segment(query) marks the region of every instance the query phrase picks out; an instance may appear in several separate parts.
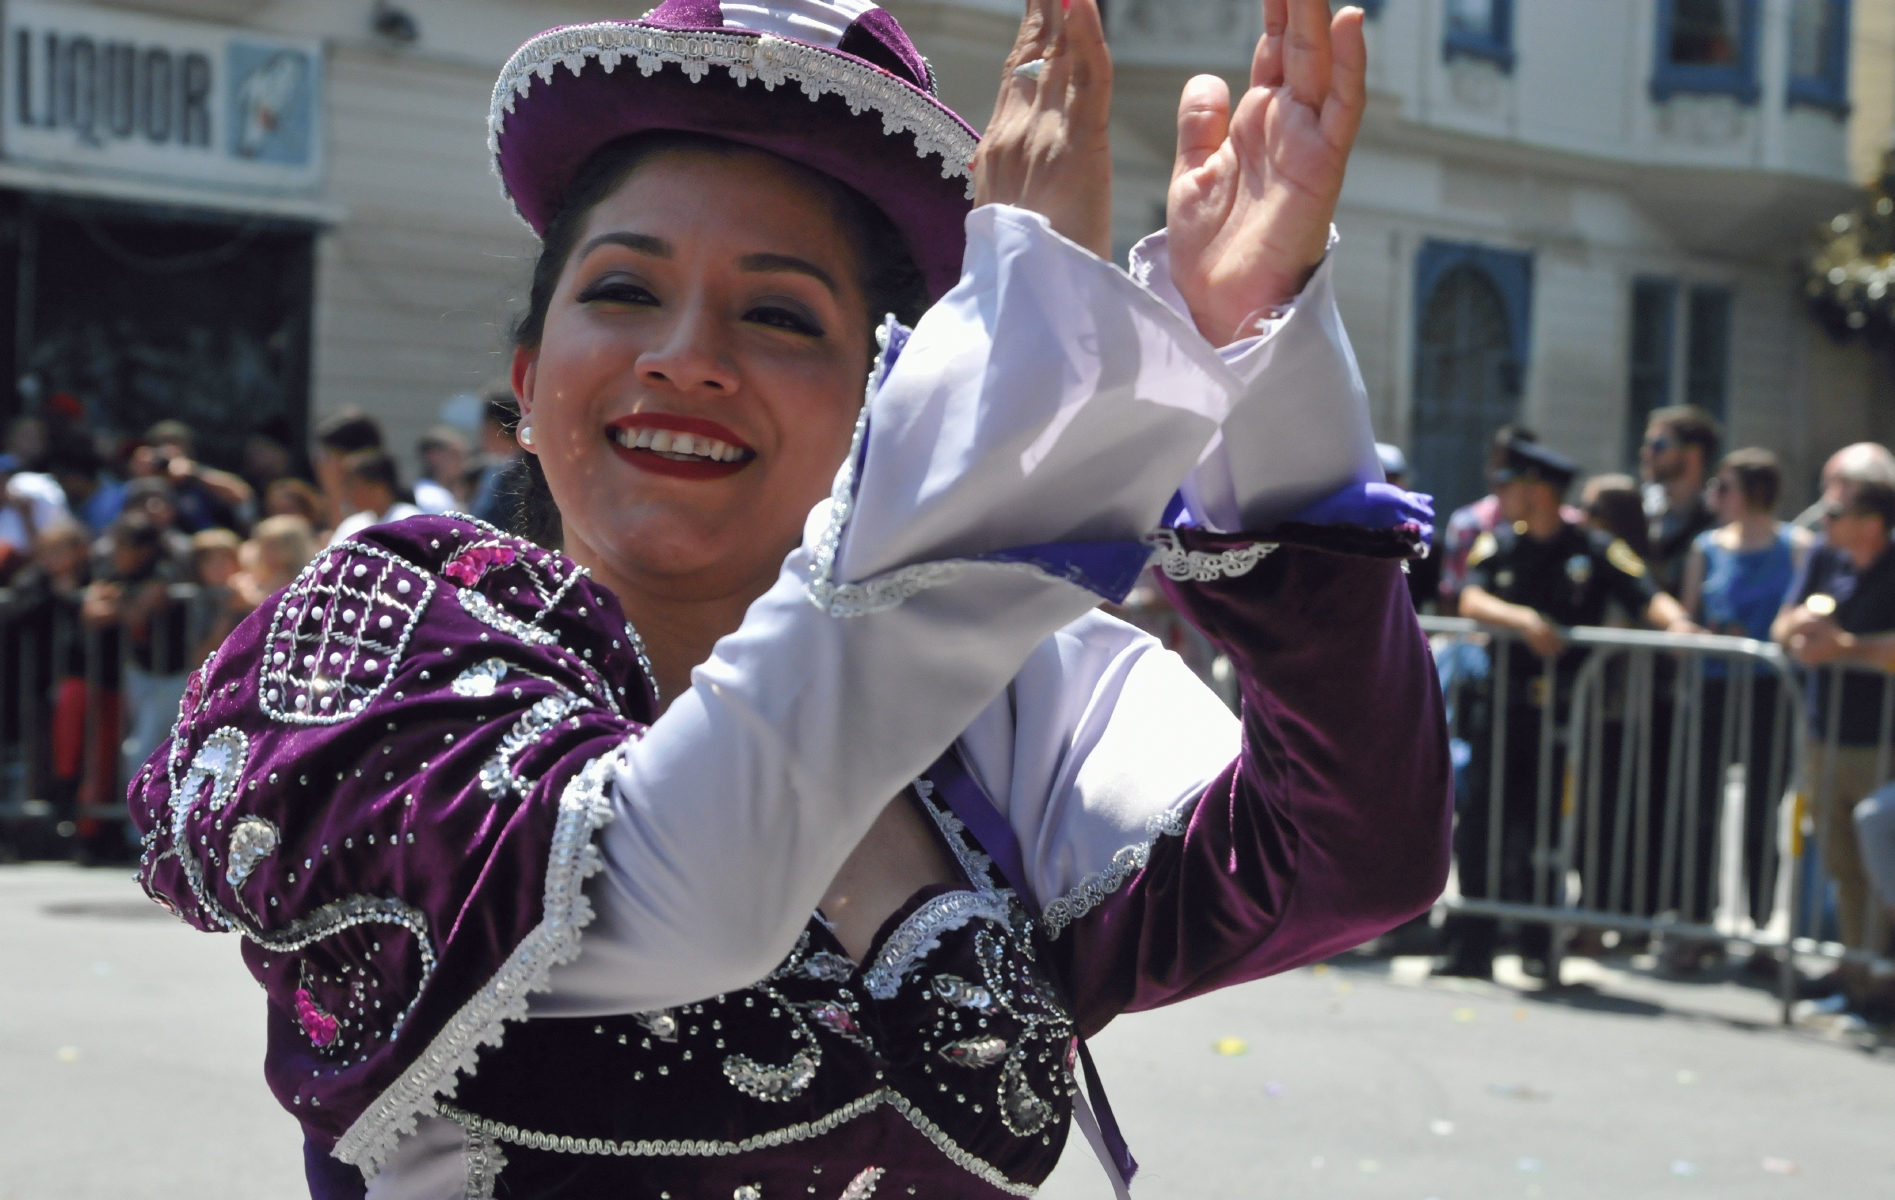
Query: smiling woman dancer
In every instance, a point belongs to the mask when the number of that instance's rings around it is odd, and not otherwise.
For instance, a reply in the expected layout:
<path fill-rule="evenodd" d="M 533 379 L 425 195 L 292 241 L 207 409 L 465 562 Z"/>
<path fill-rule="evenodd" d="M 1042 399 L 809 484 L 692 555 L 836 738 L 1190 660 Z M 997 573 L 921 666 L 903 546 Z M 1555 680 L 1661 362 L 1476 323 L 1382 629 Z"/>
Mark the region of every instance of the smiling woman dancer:
<path fill-rule="evenodd" d="M 1315 0 L 1269 0 L 1251 87 L 1236 105 L 1211 76 L 1185 88 L 1167 226 L 1115 268 L 1108 249 L 1110 65 L 1094 0 L 1031 0 L 984 143 L 934 98 L 932 73 L 888 14 L 862 0 L 670 0 L 643 19 L 554 30 L 520 49 L 495 88 L 492 146 L 509 197 L 544 243 L 514 357 L 523 446 L 538 458 L 562 555 L 460 517 L 416 517 L 341 541 L 244 623 L 191 683 L 173 738 L 133 780 L 146 888 L 194 926 L 235 932 L 268 1000 L 268 1084 L 305 1129 L 310 1184 L 317 1197 L 966 1198 L 1030 1194 L 1052 1171 L 1075 1119 L 1122 1177 L 1133 1169 L 1107 1113 L 1083 1102 L 1083 1042 L 1112 1019 L 1329 956 L 1425 909 L 1444 881 L 1450 792 L 1439 694 L 1398 563 L 1425 545 L 1427 504 L 1380 482 L 1364 396 L 1330 291 L 1330 221 L 1364 98 L 1361 13 Z M 1155 555 L 1179 608 L 1232 659 L 1243 688 L 1241 723 L 1150 638 L 1100 613 Z"/>

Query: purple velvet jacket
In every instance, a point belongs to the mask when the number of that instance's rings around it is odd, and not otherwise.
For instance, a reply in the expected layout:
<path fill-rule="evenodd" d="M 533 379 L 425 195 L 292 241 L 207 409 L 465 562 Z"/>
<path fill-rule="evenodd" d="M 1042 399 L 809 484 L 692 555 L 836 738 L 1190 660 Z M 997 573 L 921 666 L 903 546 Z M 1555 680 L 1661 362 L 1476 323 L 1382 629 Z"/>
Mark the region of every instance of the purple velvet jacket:
<path fill-rule="evenodd" d="M 1071 1035 L 1096 1032 L 1116 1016 L 1306 964 L 1357 944 L 1428 907 L 1445 881 L 1451 789 L 1439 688 L 1396 561 L 1416 550 L 1416 530 L 1287 525 L 1271 532 L 1275 553 L 1168 588 L 1175 603 L 1235 664 L 1243 691 L 1243 752 L 1118 886 L 1070 921 L 1031 921 L 966 830 L 923 795 L 919 801 L 962 866 L 966 887 L 919 892 L 876 939 L 916 938 L 912 986 L 891 984 L 847 959 L 815 918 L 783 967 L 748 990 L 679 1009 L 606 1019 L 525 1020 L 525 996 L 493 994 L 502 964 L 553 951 L 545 936 L 584 923 L 585 910 L 548 911 L 549 875 L 582 870 L 607 797 L 586 794 L 596 766 L 651 717 L 633 638 L 615 602 L 562 558 L 456 518 L 415 518 L 332 549 L 242 625 L 191 682 L 174 736 L 132 782 L 132 813 L 146 834 L 141 876 L 153 896 L 199 928 L 241 932 L 246 961 L 267 992 L 269 1086 L 307 1131 L 311 1185 L 319 1196 L 362 1195 L 361 1175 L 328 1154 L 365 1114 L 433 1113 L 438 1097 L 402 1095 L 403 1072 L 472 1008 L 509 1018 L 505 1040 L 473 1051 L 445 1113 L 468 1135 L 470 1189 L 485 1195 L 807 1195 L 928 1194 L 1024 1195 L 1056 1164 L 1069 1118 Z M 1257 540 L 1185 530 L 1177 549 L 1210 563 Z M 963 920 L 928 926 L 927 913 L 959 906 Z"/>

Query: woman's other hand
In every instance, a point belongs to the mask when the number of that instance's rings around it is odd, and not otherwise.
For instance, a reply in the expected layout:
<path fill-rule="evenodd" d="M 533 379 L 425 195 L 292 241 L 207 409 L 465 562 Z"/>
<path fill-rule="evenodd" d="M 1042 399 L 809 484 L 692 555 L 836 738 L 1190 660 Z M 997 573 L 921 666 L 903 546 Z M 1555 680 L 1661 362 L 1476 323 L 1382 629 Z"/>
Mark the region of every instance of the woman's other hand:
<path fill-rule="evenodd" d="M 1113 71 L 1096 0 L 1030 0 L 1014 48 L 1007 58 L 994 113 L 974 160 L 975 204 L 1009 204 L 1045 215 L 1056 232 L 1103 257 L 1111 256 L 1111 157 L 1108 131 Z"/>
<path fill-rule="evenodd" d="M 1323 257 L 1348 158 L 1364 109 L 1366 60 L 1361 8 L 1344 8 L 1331 17 L 1327 0 L 1264 0 L 1265 33 L 1253 58 L 1250 87 L 1233 110 L 1228 85 L 1219 76 L 1200 75 L 1187 82 L 1180 103 L 1178 153 L 1168 197 L 1169 252 L 1173 279 L 1205 338 L 1222 347 L 1246 335 L 1259 317 L 1297 296 Z"/>

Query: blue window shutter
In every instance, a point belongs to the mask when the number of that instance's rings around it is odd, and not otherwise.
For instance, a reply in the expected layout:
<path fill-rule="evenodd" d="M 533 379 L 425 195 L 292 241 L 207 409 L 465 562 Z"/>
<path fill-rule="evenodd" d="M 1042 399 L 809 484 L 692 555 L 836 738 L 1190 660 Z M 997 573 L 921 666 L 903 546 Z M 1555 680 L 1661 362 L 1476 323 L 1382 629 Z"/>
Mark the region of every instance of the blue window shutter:
<path fill-rule="evenodd" d="M 1786 104 L 1805 105 L 1829 110 L 1839 118 L 1848 116 L 1851 108 L 1848 96 L 1850 46 L 1852 9 L 1851 0 L 1825 0 L 1827 10 L 1824 31 L 1823 68 L 1815 75 L 1796 74 L 1794 61 L 1787 83 Z"/>
<path fill-rule="evenodd" d="M 1739 0 L 1736 36 L 1736 61 L 1728 64 L 1679 64 L 1672 61 L 1671 52 L 1679 0 L 1658 0 L 1655 32 L 1656 44 L 1650 91 L 1654 100 L 1661 103 L 1678 94 L 1728 95 L 1745 104 L 1755 104 L 1761 95 L 1758 79 L 1758 49 L 1760 38 L 1760 0 Z"/>
<path fill-rule="evenodd" d="M 1492 62 L 1503 71 L 1511 74 L 1515 61 L 1513 30 L 1514 7 L 1513 0 L 1492 0 L 1492 17 L 1490 27 L 1484 34 L 1475 34 L 1454 29 L 1451 25 L 1444 31 L 1443 58 L 1470 57 Z"/>

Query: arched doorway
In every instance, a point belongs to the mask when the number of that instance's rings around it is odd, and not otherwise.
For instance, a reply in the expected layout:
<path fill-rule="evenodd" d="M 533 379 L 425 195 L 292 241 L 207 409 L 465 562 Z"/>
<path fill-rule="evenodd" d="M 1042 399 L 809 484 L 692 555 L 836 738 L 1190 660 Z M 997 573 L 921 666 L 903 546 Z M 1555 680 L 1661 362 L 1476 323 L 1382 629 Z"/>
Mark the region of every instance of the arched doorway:
<path fill-rule="evenodd" d="M 1430 245 L 1435 263 L 1424 263 L 1422 302 L 1418 310 L 1412 438 L 1415 485 L 1433 494 L 1441 516 L 1486 492 L 1485 465 L 1488 441 L 1499 426 L 1517 420 L 1524 373 L 1524 294 L 1512 297 L 1484 257 L 1501 257 L 1500 252 Z M 1516 261 L 1522 289 L 1526 278 L 1525 256 L 1503 255 Z M 1444 262 L 1449 250 L 1460 251 Z"/>

